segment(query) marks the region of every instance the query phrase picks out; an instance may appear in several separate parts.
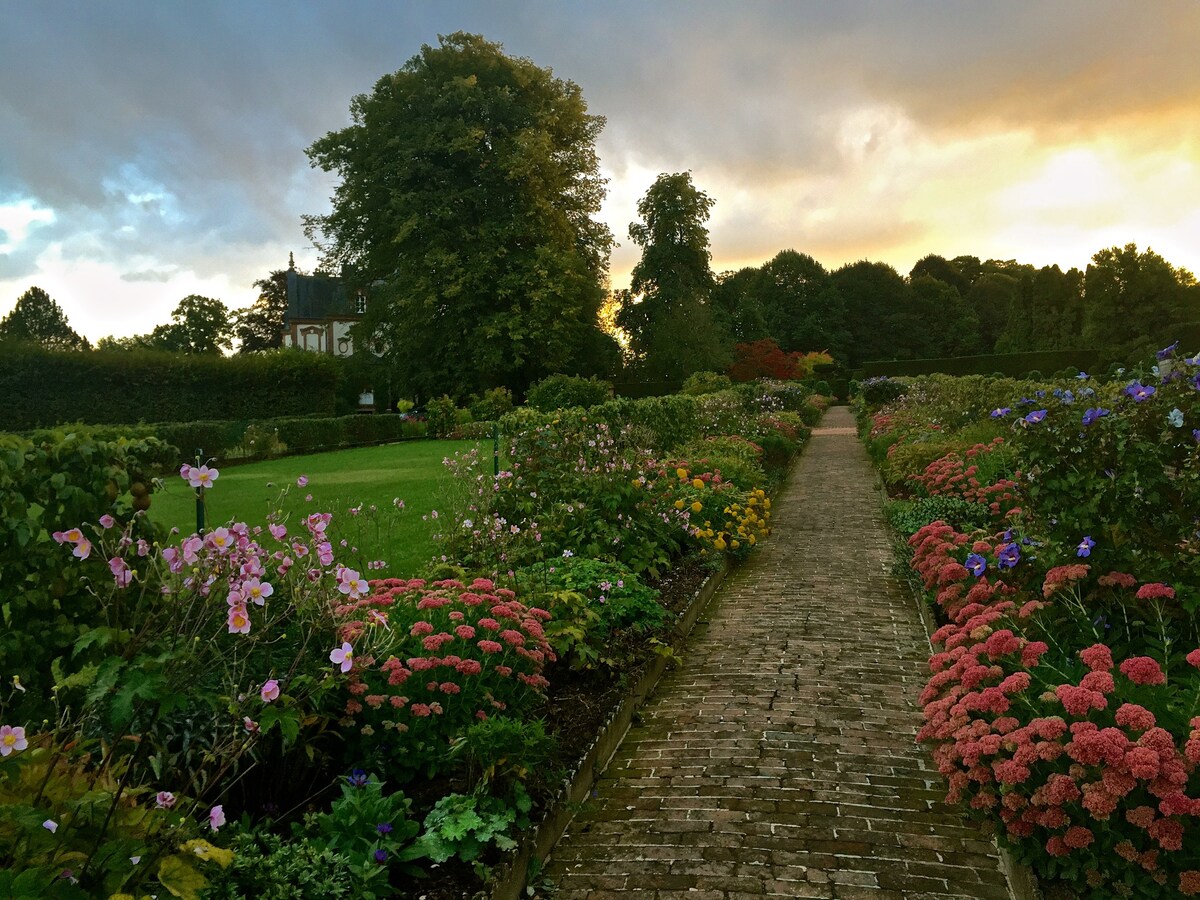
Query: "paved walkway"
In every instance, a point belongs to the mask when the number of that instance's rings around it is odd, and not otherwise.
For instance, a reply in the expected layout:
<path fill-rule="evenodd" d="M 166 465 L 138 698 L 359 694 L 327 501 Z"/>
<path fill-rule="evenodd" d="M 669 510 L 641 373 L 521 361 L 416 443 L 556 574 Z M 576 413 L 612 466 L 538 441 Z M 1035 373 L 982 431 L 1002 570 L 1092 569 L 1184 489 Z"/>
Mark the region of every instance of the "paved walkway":
<path fill-rule="evenodd" d="M 653 892 L 660 898 L 804 897 L 809 898 L 1009 898 L 993 846 L 958 813 L 940 804 L 946 788 L 924 749 L 913 744 L 920 717 L 914 702 L 924 682 L 928 645 L 911 596 L 891 577 L 892 553 L 868 460 L 856 438 L 849 410 L 834 407 L 826 416 L 774 506 L 776 534 L 721 587 L 679 667 L 664 678 L 597 788 L 552 855 L 546 873 L 557 886 L 554 900 L 595 900 L 619 891 Z"/>

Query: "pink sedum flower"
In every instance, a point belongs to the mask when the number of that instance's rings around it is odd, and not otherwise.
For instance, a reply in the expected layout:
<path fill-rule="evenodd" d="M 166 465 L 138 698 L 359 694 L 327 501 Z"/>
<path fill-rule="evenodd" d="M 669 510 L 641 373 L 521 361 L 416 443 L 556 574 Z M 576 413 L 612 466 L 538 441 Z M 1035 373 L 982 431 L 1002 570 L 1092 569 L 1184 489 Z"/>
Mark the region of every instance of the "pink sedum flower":
<path fill-rule="evenodd" d="M 278 681 L 274 679 L 268 679 L 262 686 L 260 690 L 260 695 L 264 703 L 270 703 L 277 699 L 280 695 L 280 687 Z"/>
<path fill-rule="evenodd" d="M 6 757 L 12 753 L 26 749 L 28 745 L 24 728 L 19 726 L 15 727 L 4 725 L 0 727 L 0 756 Z"/>

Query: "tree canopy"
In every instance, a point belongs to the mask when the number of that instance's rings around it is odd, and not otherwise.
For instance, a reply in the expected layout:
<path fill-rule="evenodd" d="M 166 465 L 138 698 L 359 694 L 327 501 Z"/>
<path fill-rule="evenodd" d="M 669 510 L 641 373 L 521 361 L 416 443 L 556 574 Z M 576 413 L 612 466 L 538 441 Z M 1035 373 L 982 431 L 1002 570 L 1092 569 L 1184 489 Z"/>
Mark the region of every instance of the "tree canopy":
<path fill-rule="evenodd" d="M 11 341 L 37 344 L 53 350 L 90 350 L 90 342 L 72 329 L 62 308 L 41 288 L 32 286 L 18 299 L 16 305 L 0 323 L 0 341 Z"/>
<path fill-rule="evenodd" d="M 729 359 L 711 306 L 716 281 L 710 267 L 709 237 L 706 224 L 714 201 L 693 184 L 690 172 L 660 175 L 636 206 L 641 221 L 630 224 L 629 236 L 642 250 L 642 256 L 632 271 L 629 295 L 616 320 L 629 336 L 630 348 L 640 371 L 651 380 L 681 381 L 693 372 L 723 370 Z"/>
<path fill-rule="evenodd" d="M 287 286 L 288 270 L 274 270 L 265 278 L 257 280 L 253 285 L 261 291 L 254 303 L 233 313 L 232 322 L 233 333 L 239 342 L 238 353 L 244 354 L 282 348 L 283 326 L 288 307 Z"/>
<path fill-rule="evenodd" d="M 501 384 L 519 393 L 546 374 L 583 368 L 612 341 L 598 330 L 597 314 L 604 298 L 611 233 L 594 218 L 606 193 L 594 146 L 605 119 L 588 113 L 580 88 L 527 59 L 505 56 L 500 45 L 473 34 L 455 33 L 426 46 L 401 69 L 378 80 L 372 93 L 355 96 L 351 104 L 352 125 L 315 141 L 307 151 L 313 166 L 340 176 L 329 215 L 306 217 L 307 232 L 322 251 L 324 267 L 341 273 L 352 289 L 365 289 L 369 303 L 355 345 L 382 347 L 415 395 L 462 395 Z"/>

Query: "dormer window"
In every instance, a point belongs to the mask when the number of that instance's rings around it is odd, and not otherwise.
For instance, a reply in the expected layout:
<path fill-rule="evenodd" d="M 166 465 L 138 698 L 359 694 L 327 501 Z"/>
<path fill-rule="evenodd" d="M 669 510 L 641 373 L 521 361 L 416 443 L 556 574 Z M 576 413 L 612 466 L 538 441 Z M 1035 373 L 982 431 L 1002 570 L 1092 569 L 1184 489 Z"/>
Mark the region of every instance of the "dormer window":
<path fill-rule="evenodd" d="M 355 300 L 355 312 L 358 314 L 365 314 L 366 310 L 366 304 L 367 302 L 365 296 L 359 294 Z"/>

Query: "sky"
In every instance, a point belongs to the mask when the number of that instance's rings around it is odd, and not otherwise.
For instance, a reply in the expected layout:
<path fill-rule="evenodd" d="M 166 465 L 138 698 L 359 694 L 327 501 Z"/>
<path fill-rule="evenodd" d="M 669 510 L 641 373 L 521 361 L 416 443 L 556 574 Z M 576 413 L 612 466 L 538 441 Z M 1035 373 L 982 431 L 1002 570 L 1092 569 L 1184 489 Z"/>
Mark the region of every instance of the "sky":
<path fill-rule="evenodd" d="M 1200 272 L 1200 3 L 1195 0 L 1005 0 L 1001 3 L 900 0 L 865 2 L 662 0 L 349 0 L 317 4 L 239 0 L 0 1 L 0 317 L 34 284 L 56 299 L 75 329 L 91 339 L 149 332 L 189 293 L 215 297 L 235 309 L 254 301 L 253 281 L 287 265 L 289 251 L 304 270 L 319 262 L 300 217 L 328 212 L 335 176 L 311 168 L 304 148 L 350 123 L 349 102 L 445 33 L 475 32 L 579 85 L 591 111 L 608 120 L 596 144 L 609 193 L 600 214 L 620 244 L 611 258 L 612 287 L 625 287 L 640 250 L 627 238 L 638 200 L 660 173 L 686 171 L 715 202 L 709 227 L 714 272 L 761 264 L 785 248 L 807 253 L 831 269 L 863 258 L 889 263 L 903 274 L 928 253 L 1083 267 L 1099 249 L 1132 243 L 1151 248 L 1177 266 Z"/>

